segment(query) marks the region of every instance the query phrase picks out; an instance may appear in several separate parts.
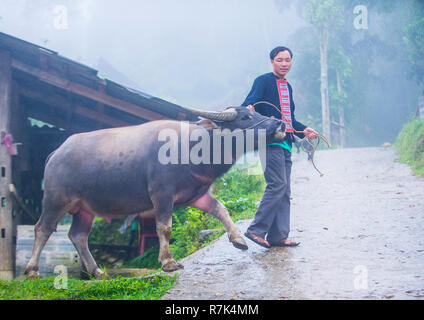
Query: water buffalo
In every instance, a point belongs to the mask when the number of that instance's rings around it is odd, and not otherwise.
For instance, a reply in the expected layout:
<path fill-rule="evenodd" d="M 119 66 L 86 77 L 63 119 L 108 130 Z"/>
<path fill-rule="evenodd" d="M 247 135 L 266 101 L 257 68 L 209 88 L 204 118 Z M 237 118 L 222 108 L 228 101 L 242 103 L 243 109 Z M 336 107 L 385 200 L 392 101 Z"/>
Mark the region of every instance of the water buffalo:
<path fill-rule="evenodd" d="M 189 110 L 196 115 L 202 117 L 198 122 L 184 122 L 169 120 L 158 120 L 139 125 L 99 130 L 71 135 L 47 160 L 44 175 L 44 190 L 42 214 L 35 226 L 35 238 L 32 256 L 25 270 L 28 277 L 39 276 L 38 269 L 40 254 L 50 235 L 67 212 L 72 214 L 73 220 L 69 233 L 69 237 L 76 248 L 88 272 L 98 278 L 103 276 L 103 272 L 99 269 L 88 248 L 88 238 L 94 217 L 98 216 L 107 219 L 134 214 L 155 217 L 160 247 L 159 260 L 164 271 L 172 271 L 183 267 L 172 258 L 169 246 L 169 241 L 171 233 L 173 208 L 188 206 L 198 208 L 218 218 L 226 228 L 230 242 L 237 248 L 246 250 L 247 246 L 238 228 L 231 219 L 228 210 L 208 192 L 209 187 L 221 175 L 226 172 L 237 159 L 237 154 L 233 150 L 230 163 L 162 163 L 158 155 L 165 142 L 160 140 L 160 133 L 172 129 L 179 134 L 184 123 L 191 132 L 198 130 L 212 137 L 217 128 L 233 130 L 237 128 L 254 130 L 255 145 L 257 149 L 258 128 L 266 132 L 267 142 L 283 140 L 285 127 L 282 121 L 266 117 L 244 107 L 233 107 L 220 111 L 211 111 Z M 182 148 L 183 139 L 173 143 Z M 178 161 L 183 161 L 184 153 L 178 155 Z M 194 148 L 194 142 L 189 142 L 189 149 Z M 242 131 L 246 136 L 248 130 Z M 210 155 L 212 159 L 215 149 Z"/>

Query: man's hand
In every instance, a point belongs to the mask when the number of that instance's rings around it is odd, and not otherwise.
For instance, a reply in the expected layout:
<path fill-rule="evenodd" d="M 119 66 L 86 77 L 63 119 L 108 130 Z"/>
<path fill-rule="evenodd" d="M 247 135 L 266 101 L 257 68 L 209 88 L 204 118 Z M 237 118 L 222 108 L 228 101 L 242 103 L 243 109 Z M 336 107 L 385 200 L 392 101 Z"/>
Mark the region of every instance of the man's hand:
<path fill-rule="evenodd" d="M 251 110 L 255 111 L 255 107 L 254 109 L 253 105 L 248 105 L 247 108 Z"/>
<path fill-rule="evenodd" d="M 317 132 L 313 129 L 309 127 L 307 127 L 304 131 L 305 136 L 310 139 L 316 139 L 318 136 L 318 132 Z"/>

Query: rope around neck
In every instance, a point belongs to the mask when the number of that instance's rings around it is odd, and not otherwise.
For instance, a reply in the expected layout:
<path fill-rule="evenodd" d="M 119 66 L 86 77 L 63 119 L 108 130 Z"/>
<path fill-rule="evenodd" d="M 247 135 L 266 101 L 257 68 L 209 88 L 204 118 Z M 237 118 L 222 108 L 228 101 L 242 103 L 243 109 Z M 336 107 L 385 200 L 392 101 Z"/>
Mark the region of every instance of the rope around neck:
<path fill-rule="evenodd" d="M 294 132 L 304 134 L 305 136 L 303 139 L 299 139 L 300 141 L 301 146 L 302 150 L 309 154 L 310 153 L 311 155 L 311 161 L 314 167 L 320 175 L 321 177 L 324 175 L 316 166 L 314 162 L 314 154 L 322 138 L 329 148 L 331 148 L 331 146 L 327 138 L 323 135 L 319 133 L 318 134 L 317 142 L 315 145 L 306 137 L 305 133 L 305 131 L 298 131 L 293 128 Z M 266 104 L 273 107 L 282 115 L 283 115 L 280 109 L 278 108 L 273 104 L 269 102 L 265 101 L 259 101 L 251 105 L 254 107 L 258 104 Z M 309 152 L 305 149 L 303 145 L 303 141 L 304 141 L 310 145 L 312 149 L 312 152 Z M 293 136 L 296 141 L 296 138 L 293 134 Z"/>

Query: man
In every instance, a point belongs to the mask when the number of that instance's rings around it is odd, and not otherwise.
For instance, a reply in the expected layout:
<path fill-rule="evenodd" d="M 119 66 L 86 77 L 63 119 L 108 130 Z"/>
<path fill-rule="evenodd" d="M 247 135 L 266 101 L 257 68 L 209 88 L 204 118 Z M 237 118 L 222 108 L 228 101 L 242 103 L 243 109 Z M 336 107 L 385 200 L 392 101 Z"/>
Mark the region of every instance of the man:
<path fill-rule="evenodd" d="M 253 221 L 247 230 L 245 236 L 256 243 L 267 248 L 274 246 L 296 246 L 300 243 L 288 239 L 290 228 L 290 192 L 291 156 L 292 142 L 294 142 L 294 134 L 302 138 L 306 135 L 309 139 L 315 139 L 319 135 L 316 131 L 297 121 L 294 114 L 295 108 L 292 95 L 292 88 L 285 78 L 292 65 L 292 53 L 290 49 L 281 46 L 273 49 L 270 53 L 270 57 L 273 71 L 256 78 L 250 92 L 242 105 L 256 111 L 265 116 L 278 118 L 283 120 L 286 126 L 286 137 L 282 143 L 275 143 L 267 145 L 266 152 L 266 164 L 264 174 L 267 186 L 260 204 Z M 267 104 L 258 104 L 253 108 L 252 104 L 260 101 L 266 101 L 275 105 L 280 111 Z M 297 134 L 294 130 L 304 132 Z"/>

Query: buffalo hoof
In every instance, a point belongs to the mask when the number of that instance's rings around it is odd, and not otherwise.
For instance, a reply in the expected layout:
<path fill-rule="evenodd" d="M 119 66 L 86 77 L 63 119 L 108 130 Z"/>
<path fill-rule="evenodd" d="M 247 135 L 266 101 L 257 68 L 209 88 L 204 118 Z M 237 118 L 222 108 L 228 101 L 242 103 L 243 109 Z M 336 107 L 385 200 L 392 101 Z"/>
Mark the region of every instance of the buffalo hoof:
<path fill-rule="evenodd" d="M 174 260 L 171 260 L 162 266 L 162 270 L 166 272 L 171 272 L 179 269 L 183 269 L 184 267 L 183 265 L 179 263 Z"/>
<path fill-rule="evenodd" d="M 27 272 L 26 273 L 26 277 L 29 279 L 36 279 L 40 278 L 40 274 L 39 271 L 36 271 L 32 270 Z"/>
<path fill-rule="evenodd" d="M 230 240 L 234 247 L 238 249 L 244 250 L 248 250 L 248 247 L 245 241 L 242 237 L 241 234 L 240 236 L 234 237 L 234 238 Z"/>

